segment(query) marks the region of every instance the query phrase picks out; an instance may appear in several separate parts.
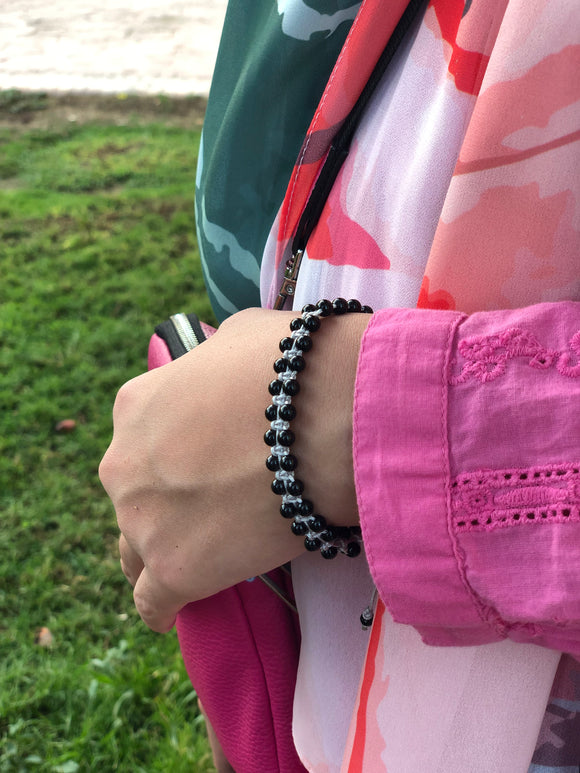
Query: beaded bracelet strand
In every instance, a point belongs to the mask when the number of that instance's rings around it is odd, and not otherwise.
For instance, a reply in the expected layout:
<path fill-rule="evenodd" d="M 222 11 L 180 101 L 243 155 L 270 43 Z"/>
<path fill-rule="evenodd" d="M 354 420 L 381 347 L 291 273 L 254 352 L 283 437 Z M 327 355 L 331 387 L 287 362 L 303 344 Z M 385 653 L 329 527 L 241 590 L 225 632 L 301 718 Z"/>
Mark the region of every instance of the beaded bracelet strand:
<path fill-rule="evenodd" d="M 264 436 L 265 444 L 270 446 L 270 454 L 266 461 L 266 468 L 276 474 L 271 486 L 273 492 L 282 498 L 280 513 L 284 518 L 292 519 L 291 530 L 295 535 L 304 537 L 304 545 L 309 552 L 319 550 L 324 559 L 333 559 L 339 552 L 353 558 L 360 554 L 362 537 L 360 527 L 338 527 L 328 525 L 324 517 L 315 513 L 313 503 L 303 497 L 304 483 L 294 475 L 299 463 L 296 456 L 289 451 L 296 437 L 290 428 L 290 423 L 296 416 L 296 409 L 291 400 L 299 393 L 298 374 L 304 370 L 306 363 L 303 355 L 312 349 L 312 336 L 321 326 L 320 318 L 348 313 L 373 313 L 372 309 L 353 299 L 336 298 L 332 303 L 326 299 L 304 306 L 301 317 L 294 318 L 290 324 L 291 335 L 280 340 L 281 357 L 275 361 L 273 367 L 277 377 L 267 388 L 273 400 L 264 413 L 271 424 Z"/>

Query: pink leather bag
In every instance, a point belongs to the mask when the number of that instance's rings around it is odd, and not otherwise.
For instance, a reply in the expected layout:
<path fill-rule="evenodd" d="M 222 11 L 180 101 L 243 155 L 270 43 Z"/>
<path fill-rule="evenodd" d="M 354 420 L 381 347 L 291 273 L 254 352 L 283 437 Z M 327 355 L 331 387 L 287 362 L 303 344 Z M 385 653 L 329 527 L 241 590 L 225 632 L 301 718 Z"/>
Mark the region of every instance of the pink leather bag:
<path fill-rule="evenodd" d="M 188 674 L 227 758 L 236 773 L 305 773 L 292 741 L 292 711 L 300 638 L 297 615 L 259 578 L 241 583 L 209 598 L 188 605 L 179 612 L 176 626 L 182 654 Z M 150 370 L 163 365 L 202 342 L 216 331 L 193 316 L 179 314 L 157 327 L 149 345 L 148 364 Z M 291 597 L 292 591 L 290 577 L 283 569 L 277 569 L 265 578 Z"/>

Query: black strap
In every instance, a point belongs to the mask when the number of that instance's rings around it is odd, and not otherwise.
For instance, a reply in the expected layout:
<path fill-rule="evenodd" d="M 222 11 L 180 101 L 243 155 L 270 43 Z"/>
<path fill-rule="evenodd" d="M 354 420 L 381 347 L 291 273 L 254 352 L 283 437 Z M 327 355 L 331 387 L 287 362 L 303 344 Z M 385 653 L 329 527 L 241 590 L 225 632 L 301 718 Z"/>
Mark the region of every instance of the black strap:
<path fill-rule="evenodd" d="M 425 4 L 425 0 L 411 0 L 391 36 L 361 94 L 332 141 L 326 159 L 300 219 L 292 245 L 293 255 L 304 249 L 310 236 L 316 225 L 339 171 L 348 155 L 353 136 L 369 101 L 372 95 L 422 6 Z"/>

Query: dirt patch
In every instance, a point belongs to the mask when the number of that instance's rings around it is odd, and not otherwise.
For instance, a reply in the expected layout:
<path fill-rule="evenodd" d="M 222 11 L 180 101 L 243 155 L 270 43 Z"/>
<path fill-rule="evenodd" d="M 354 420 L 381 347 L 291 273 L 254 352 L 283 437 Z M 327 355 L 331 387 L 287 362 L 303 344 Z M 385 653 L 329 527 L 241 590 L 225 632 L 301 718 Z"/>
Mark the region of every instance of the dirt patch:
<path fill-rule="evenodd" d="M 72 124 L 101 123 L 117 125 L 138 124 L 157 122 L 182 128 L 200 128 L 203 123 L 207 101 L 203 96 L 177 97 L 80 93 L 44 94 L 21 92 L 10 92 L 11 99 L 0 100 L 0 128 L 51 129 Z"/>

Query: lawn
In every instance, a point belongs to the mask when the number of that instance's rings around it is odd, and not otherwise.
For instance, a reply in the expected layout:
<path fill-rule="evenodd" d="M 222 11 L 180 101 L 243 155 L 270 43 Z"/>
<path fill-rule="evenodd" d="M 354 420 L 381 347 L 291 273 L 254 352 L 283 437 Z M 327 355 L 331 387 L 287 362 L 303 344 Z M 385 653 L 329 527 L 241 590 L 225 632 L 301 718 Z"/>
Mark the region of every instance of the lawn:
<path fill-rule="evenodd" d="M 211 310 L 203 288 L 193 215 L 194 175 L 200 132 L 164 124 L 84 125 L 79 121 L 50 129 L 0 128 L 0 771 L 132 773 L 159 771 L 175 773 L 212 770 L 203 722 L 197 711 L 196 697 L 184 671 L 174 633 L 162 637 L 146 630 L 133 608 L 131 592 L 118 567 L 116 518 L 97 478 L 97 465 L 111 437 L 111 406 L 120 383 L 145 370 L 147 343 L 154 325 L 175 311 L 193 309 L 211 322 Z"/>

